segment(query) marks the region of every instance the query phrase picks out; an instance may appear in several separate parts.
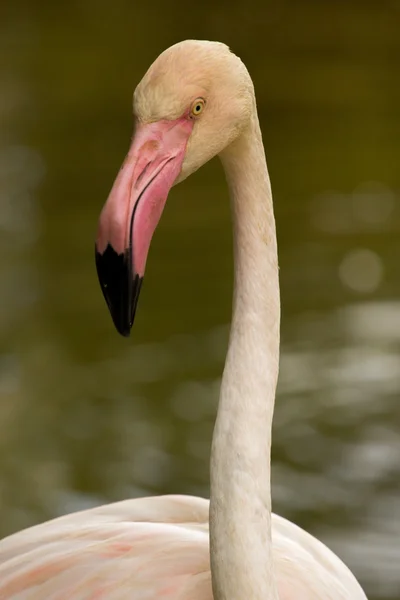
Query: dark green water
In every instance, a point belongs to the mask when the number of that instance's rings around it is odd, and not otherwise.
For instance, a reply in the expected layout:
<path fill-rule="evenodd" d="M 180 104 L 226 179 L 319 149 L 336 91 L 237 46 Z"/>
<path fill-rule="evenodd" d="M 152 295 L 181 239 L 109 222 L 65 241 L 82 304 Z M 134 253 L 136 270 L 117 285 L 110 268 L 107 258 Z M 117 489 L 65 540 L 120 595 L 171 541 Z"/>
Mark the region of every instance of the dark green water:
<path fill-rule="evenodd" d="M 208 495 L 208 458 L 220 376 L 226 349 L 232 286 L 231 230 L 227 192 L 218 160 L 210 164 L 173 191 L 153 243 L 133 335 L 126 341 L 115 333 L 97 282 L 92 252 L 98 216 L 128 146 L 131 130 L 131 92 L 151 62 L 167 45 L 188 37 L 224 40 L 244 59 L 254 79 L 274 193 L 280 252 L 282 303 L 282 362 L 274 429 L 273 468 L 274 510 L 292 519 L 330 544 L 358 575 L 371 600 L 400 598 L 400 168 L 400 1 L 308 0 L 203 3 L 76 0 L 64 5 L 46 0 L 2 4 L 0 26 L 0 272 L 1 282 L 0 349 L 0 536 L 77 508 L 144 494 L 175 492 Z"/>

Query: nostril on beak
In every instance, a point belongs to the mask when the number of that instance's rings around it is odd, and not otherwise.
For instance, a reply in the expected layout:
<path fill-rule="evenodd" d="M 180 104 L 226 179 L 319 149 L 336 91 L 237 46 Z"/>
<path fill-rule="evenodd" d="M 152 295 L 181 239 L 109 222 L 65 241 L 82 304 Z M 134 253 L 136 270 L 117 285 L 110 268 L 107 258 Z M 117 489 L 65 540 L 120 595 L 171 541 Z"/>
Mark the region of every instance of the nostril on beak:
<path fill-rule="evenodd" d="M 142 171 L 139 175 L 135 183 L 135 188 L 137 188 L 140 184 L 146 172 L 152 161 L 149 161 L 146 165 Z"/>

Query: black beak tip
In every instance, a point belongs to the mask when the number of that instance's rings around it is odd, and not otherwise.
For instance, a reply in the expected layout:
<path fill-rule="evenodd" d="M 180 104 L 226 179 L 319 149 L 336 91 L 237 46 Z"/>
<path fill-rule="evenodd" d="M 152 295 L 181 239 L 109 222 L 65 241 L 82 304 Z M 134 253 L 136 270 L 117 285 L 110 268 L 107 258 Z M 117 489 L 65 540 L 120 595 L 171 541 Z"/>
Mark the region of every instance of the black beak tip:
<path fill-rule="evenodd" d="M 113 321 L 116 328 L 119 334 L 126 338 L 130 337 L 131 329 L 133 323 L 128 326 L 127 327 L 122 324 L 117 322 L 113 317 Z"/>
<path fill-rule="evenodd" d="M 101 288 L 115 326 L 118 332 L 125 337 L 129 337 L 134 320 L 139 295 L 143 278 L 132 274 L 130 255 L 129 251 L 119 255 L 109 243 L 105 249 L 101 254 L 96 247 L 95 253 L 97 272 Z"/>

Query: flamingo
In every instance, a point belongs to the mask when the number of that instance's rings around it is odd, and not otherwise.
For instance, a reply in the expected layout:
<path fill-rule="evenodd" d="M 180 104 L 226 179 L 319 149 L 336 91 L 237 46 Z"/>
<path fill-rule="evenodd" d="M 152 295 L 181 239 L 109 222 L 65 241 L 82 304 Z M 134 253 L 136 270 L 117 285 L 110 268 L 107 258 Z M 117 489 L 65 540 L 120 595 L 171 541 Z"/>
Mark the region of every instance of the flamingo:
<path fill-rule="evenodd" d="M 117 330 L 127 337 L 132 327 L 150 243 L 171 187 L 180 182 L 217 154 L 221 158 L 230 192 L 233 216 L 235 269 L 232 324 L 212 444 L 210 500 L 176 495 L 128 500 L 61 517 L 10 536 L 0 542 L 0 600 L 122 599 L 229 600 L 357 600 L 367 599 L 355 577 L 339 558 L 322 543 L 288 520 L 271 513 L 270 464 L 271 429 L 279 361 L 280 304 L 276 233 L 270 184 L 252 81 L 244 64 L 223 43 L 188 40 L 170 47 L 157 58 L 135 90 L 133 104 L 136 129 L 130 148 L 101 214 L 96 243 L 96 261 L 101 287 Z"/>

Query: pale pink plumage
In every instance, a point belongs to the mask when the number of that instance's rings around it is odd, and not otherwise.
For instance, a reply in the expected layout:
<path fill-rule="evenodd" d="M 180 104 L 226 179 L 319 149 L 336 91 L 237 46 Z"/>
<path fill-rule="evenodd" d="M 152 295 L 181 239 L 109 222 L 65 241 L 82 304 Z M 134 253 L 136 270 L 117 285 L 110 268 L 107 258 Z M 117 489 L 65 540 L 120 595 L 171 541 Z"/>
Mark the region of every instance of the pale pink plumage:
<path fill-rule="evenodd" d="M 208 518 L 209 502 L 204 499 L 187 496 L 164 496 L 129 500 L 65 516 L 18 533 L 2 541 L 0 545 L 0 600 L 101 600 L 158 600 L 162 598 L 178 600 L 212 600 L 208 532 Z M 320 542 L 287 520 L 274 515 L 272 532 L 274 561 L 280 600 L 353 600 L 359 597 L 359 587 L 352 575 L 338 558 Z"/>

